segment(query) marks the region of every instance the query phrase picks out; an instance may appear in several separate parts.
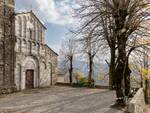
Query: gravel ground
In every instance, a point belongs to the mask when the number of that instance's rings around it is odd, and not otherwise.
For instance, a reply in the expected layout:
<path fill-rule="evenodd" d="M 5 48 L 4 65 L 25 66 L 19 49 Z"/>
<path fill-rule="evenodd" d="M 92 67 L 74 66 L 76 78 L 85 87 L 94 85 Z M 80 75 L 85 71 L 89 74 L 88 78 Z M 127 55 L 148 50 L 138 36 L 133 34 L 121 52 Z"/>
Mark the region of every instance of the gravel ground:
<path fill-rule="evenodd" d="M 116 92 L 103 89 L 98 89 L 82 88 L 62 87 L 55 86 L 50 88 L 39 89 L 27 90 L 22 92 L 0 97 L 0 113 L 123 113 L 123 110 L 119 109 L 113 108 L 110 106 L 114 103 L 115 97 L 115 93 Z"/>

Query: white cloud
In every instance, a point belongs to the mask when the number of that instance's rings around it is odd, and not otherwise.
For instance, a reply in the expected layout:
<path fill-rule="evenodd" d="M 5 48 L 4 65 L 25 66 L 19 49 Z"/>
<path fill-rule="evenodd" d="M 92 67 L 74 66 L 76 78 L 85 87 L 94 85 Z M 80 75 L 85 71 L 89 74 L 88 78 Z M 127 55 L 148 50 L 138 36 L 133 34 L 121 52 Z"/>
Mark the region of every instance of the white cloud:
<path fill-rule="evenodd" d="M 31 9 L 32 6 L 33 11 L 45 22 L 50 23 L 62 25 L 70 24 L 73 23 L 73 19 L 71 15 L 72 10 L 71 7 L 71 1 L 69 0 L 16 0 L 17 4 L 17 10 L 21 11 L 26 9 L 27 10 Z"/>
<path fill-rule="evenodd" d="M 51 48 L 53 50 L 57 53 L 59 54 L 61 47 L 61 45 L 57 44 L 52 44 L 54 45 L 49 45 Z"/>

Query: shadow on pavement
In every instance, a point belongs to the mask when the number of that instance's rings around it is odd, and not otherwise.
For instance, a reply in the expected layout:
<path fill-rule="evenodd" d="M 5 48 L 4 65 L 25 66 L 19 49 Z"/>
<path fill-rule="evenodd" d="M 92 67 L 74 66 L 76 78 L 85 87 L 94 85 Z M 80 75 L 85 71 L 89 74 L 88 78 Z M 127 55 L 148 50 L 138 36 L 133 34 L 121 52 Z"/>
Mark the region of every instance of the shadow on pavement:
<path fill-rule="evenodd" d="M 121 104 L 115 103 L 110 106 L 110 107 L 114 109 L 116 109 L 122 111 L 124 112 L 122 113 L 126 113 L 125 110 L 127 106 L 125 104 Z"/>

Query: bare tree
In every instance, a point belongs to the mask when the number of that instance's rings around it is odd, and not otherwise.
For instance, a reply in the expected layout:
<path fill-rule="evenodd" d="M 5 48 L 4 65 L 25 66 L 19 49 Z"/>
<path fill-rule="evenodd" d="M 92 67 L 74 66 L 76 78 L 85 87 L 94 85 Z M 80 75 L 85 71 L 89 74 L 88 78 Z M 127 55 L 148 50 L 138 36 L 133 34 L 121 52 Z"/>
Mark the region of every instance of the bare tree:
<path fill-rule="evenodd" d="M 70 84 L 72 84 L 73 69 L 73 62 L 75 54 L 76 49 L 76 45 L 75 41 L 71 38 L 66 40 L 65 40 L 62 46 L 61 53 L 64 58 L 65 65 L 68 67 L 69 75 Z"/>
<path fill-rule="evenodd" d="M 100 48 L 99 45 L 100 47 L 100 43 L 98 43 L 95 39 L 95 35 L 93 31 L 94 31 L 94 28 L 91 26 L 84 30 L 84 35 L 83 35 L 78 39 L 81 45 L 81 51 L 82 53 L 87 55 L 88 59 L 88 66 L 89 70 L 88 75 L 88 81 L 90 87 L 93 83 L 94 81 L 93 74 L 94 76 L 94 59 Z"/>
<path fill-rule="evenodd" d="M 150 1 L 146 0 L 91 0 L 85 1 L 87 0 L 81 0 L 79 3 L 80 7 L 76 10 L 77 12 L 77 17 L 81 18 L 82 22 L 80 28 L 77 33 L 81 33 L 82 34 L 84 30 L 85 29 L 90 26 L 97 26 L 94 31 L 98 36 L 97 38 L 100 40 L 105 40 L 107 43 L 110 49 L 111 55 L 111 60 L 110 64 L 112 69 L 110 70 L 112 75 L 111 75 L 114 79 L 116 90 L 117 99 L 123 101 L 124 96 L 128 96 L 130 91 L 130 75 L 131 71 L 128 66 L 129 62 L 129 57 L 130 55 L 135 49 L 144 45 L 148 45 L 150 43 L 144 44 L 138 44 L 133 42 L 141 37 L 145 38 L 149 37 L 149 32 L 147 32 L 149 29 L 149 19 L 150 15 L 149 11 L 150 7 Z M 125 85 L 125 88 L 123 88 L 122 83 L 126 84 Z M 129 44 L 133 43 L 132 45 Z"/>

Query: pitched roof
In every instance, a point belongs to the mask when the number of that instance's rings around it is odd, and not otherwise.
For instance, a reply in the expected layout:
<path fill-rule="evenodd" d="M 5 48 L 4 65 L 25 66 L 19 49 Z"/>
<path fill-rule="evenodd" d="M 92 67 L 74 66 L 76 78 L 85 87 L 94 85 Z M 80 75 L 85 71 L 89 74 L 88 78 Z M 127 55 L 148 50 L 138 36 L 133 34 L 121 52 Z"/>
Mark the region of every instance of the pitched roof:
<path fill-rule="evenodd" d="M 52 51 L 55 55 L 59 56 L 55 51 L 50 48 L 46 43 L 45 45 L 46 47 Z"/>
<path fill-rule="evenodd" d="M 24 12 L 16 13 L 16 15 L 23 14 L 29 14 L 29 13 L 33 15 L 44 28 L 47 29 L 43 23 L 41 21 L 35 14 L 32 10 L 28 12 Z"/>

